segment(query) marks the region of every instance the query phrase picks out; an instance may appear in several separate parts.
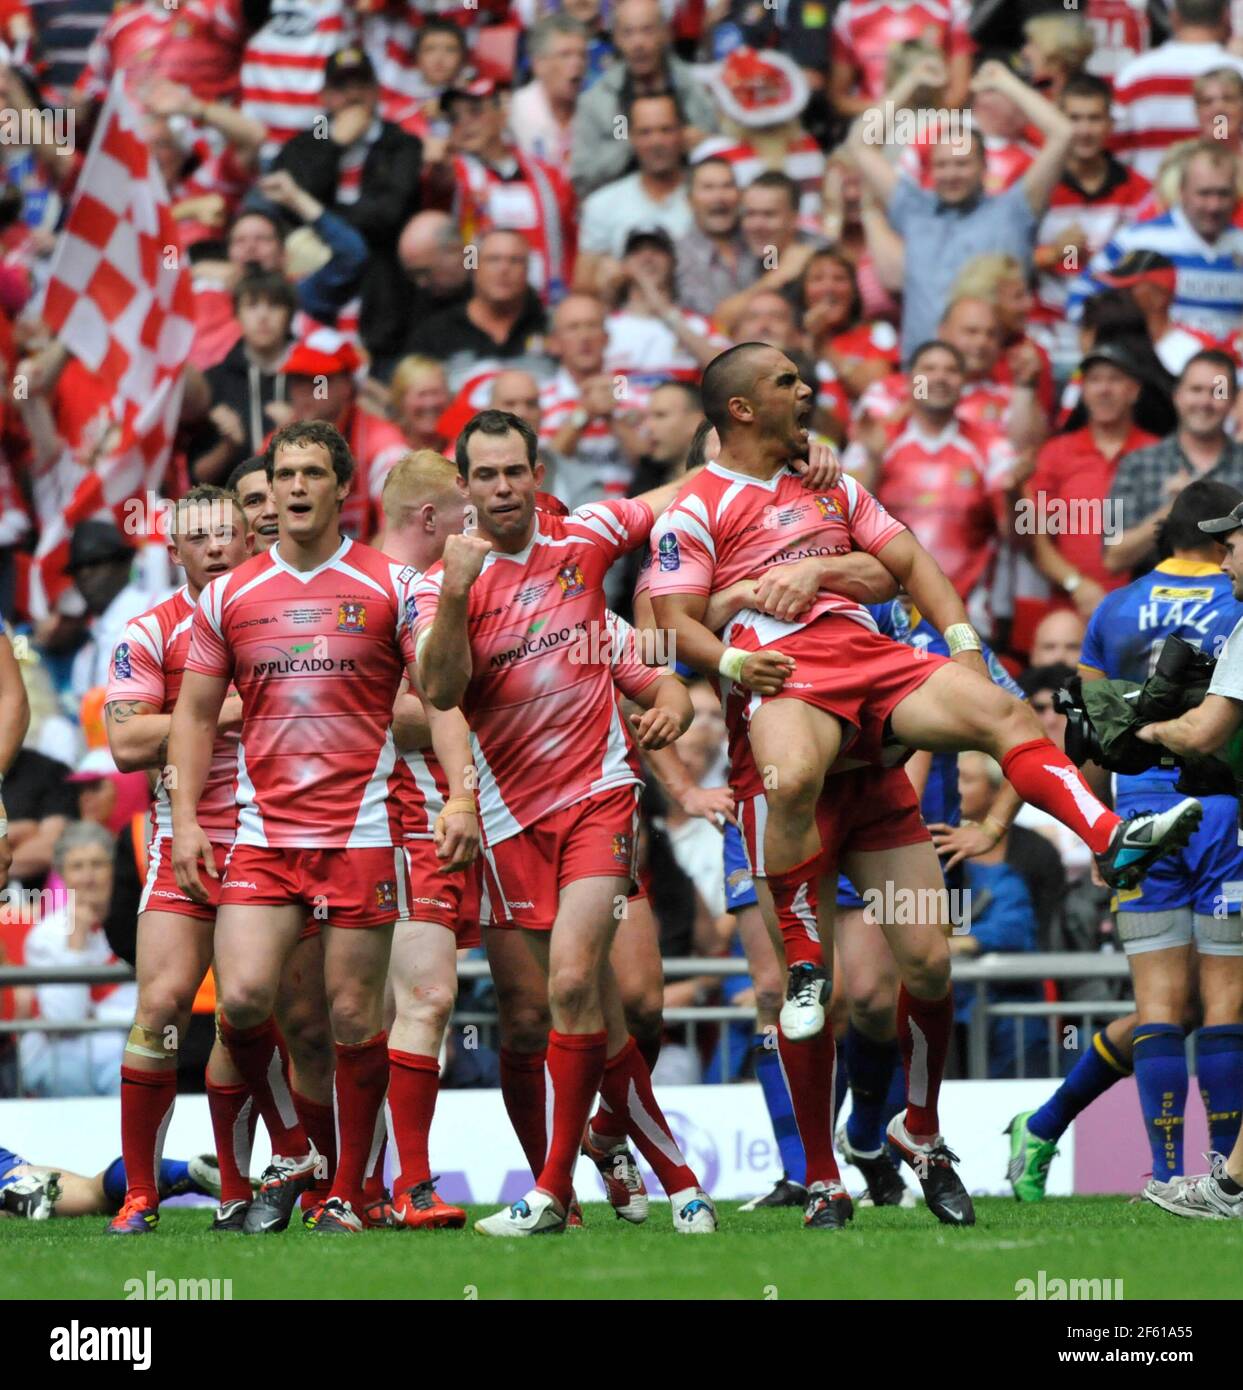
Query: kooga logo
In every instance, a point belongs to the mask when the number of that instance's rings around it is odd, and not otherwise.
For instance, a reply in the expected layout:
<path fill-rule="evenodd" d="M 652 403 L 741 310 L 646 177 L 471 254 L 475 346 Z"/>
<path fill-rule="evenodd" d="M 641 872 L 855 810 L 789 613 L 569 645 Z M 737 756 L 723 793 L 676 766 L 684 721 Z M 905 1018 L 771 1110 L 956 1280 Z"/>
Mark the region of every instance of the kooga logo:
<path fill-rule="evenodd" d="M 50 1359 L 54 1361 L 119 1361 L 132 1363 L 132 1369 L 144 1371 L 151 1368 L 151 1327 L 106 1327 L 81 1326 L 75 1319 L 69 1325 L 53 1328 L 51 1334 Z"/>

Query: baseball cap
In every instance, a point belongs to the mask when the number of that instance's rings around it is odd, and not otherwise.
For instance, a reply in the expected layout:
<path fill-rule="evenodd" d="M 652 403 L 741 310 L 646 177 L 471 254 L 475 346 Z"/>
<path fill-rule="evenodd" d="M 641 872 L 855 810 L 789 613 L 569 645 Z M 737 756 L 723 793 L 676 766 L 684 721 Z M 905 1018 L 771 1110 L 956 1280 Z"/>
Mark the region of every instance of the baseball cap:
<path fill-rule="evenodd" d="M 1081 372 L 1085 372 L 1093 363 L 1100 362 L 1109 363 L 1138 381 L 1144 381 L 1144 372 L 1124 345 L 1115 341 L 1106 341 L 1095 346 L 1086 353 L 1079 364 Z"/>
<path fill-rule="evenodd" d="M 341 87 L 354 82 L 376 83 L 376 76 L 374 67 L 364 51 L 358 47 L 351 46 L 337 51 L 328 58 L 324 70 L 323 85 L 328 88 Z"/>
<path fill-rule="evenodd" d="M 292 348 L 281 369 L 285 376 L 325 376 L 354 373 L 361 364 L 361 356 L 351 342 L 335 330 L 319 329 L 302 339 Z"/>
<path fill-rule="evenodd" d="M 673 239 L 666 229 L 659 227 L 650 227 L 646 228 L 635 228 L 629 232 L 624 243 L 623 256 L 628 255 L 633 251 L 644 245 L 655 245 L 672 256 L 676 255 Z"/>
<path fill-rule="evenodd" d="M 127 544 L 118 528 L 110 522 L 98 520 L 85 520 L 75 525 L 70 539 L 68 560 L 64 571 L 69 574 L 89 565 L 116 560 L 132 560 L 135 554 L 134 548 Z"/>
<path fill-rule="evenodd" d="M 1226 516 L 1198 522 L 1200 531 L 1212 534 L 1221 534 L 1230 532 L 1243 527 L 1243 502 L 1241 502 Z"/>
<path fill-rule="evenodd" d="M 453 105 L 459 98 L 481 100 L 493 97 L 503 90 L 508 90 L 508 85 L 487 77 L 478 77 L 470 82 L 460 86 L 447 88 L 440 96 L 440 110 L 448 115 Z"/>
<path fill-rule="evenodd" d="M 1158 252 L 1145 249 L 1130 251 L 1111 269 L 1098 272 L 1096 278 L 1102 283 L 1112 288 L 1124 289 L 1141 282 L 1163 284 L 1173 291 L 1176 279 L 1176 269 L 1171 259 Z"/>

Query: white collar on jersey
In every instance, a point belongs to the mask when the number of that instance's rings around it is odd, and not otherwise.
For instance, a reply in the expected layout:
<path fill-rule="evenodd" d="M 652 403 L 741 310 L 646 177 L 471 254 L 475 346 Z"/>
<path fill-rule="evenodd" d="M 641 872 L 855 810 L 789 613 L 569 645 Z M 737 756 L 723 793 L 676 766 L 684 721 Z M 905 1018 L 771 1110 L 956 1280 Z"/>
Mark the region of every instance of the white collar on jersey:
<path fill-rule="evenodd" d="M 525 564 L 529 558 L 534 545 L 543 538 L 540 527 L 538 508 L 533 515 L 533 529 L 531 538 L 521 551 L 514 553 L 500 551 L 495 549 L 491 550 L 484 560 L 484 568 L 494 562 L 498 562 L 502 560 Z"/>
<path fill-rule="evenodd" d="M 720 476 L 742 484 L 750 484 L 771 492 L 775 490 L 785 476 L 796 476 L 787 464 L 771 478 L 766 480 L 726 468 L 716 461 L 711 461 L 706 466 L 706 471 L 712 472 Z"/>
<path fill-rule="evenodd" d="M 347 552 L 354 542 L 348 537 L 343 537 L 341 544 L 329 559 L 311 571 L 300 571 L 287 564 L 279 554 L 279 541 L 273 544 L 268 554 L 275 567 L 306 585 L 322 573 L 335 565 Z"/>
<path fill-rule="evenodd" d="M 181 587 L 178 593 L 183 597 L 187 604 L 193 608 L 197 608 L 197 599 L 190 593 L 188 583 Z"/>

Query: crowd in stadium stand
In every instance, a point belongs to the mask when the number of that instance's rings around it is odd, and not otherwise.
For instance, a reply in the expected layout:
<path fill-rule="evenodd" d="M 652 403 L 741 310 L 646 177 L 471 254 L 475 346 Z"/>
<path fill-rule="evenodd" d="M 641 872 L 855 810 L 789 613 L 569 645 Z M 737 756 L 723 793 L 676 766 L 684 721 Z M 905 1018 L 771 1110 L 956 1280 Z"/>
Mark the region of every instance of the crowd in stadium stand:
<path fill-rule="evenodd" d="M 762 340 L 787 352 L 816 392 L 816 433 L 841 448 L 847 468 L 932 552 L 1056 742 L 1064 726 L 1051 694 L 1076 667 L 1085 622 L 1106 595 L 1157 562 L 1157 524 L 1189 481 L 1208 477 L 1243 489 L 1243 415 L 1234 392 L 1243 326 L 1243 5 L 1223 0 L 1082 0 L 1075 6 L 1024 0 L 512 0 L 5 0 L 0 5 L 0 107 L 73 115 L 73 143 L 0 141 L 0 609 L 12 632 L 33 712 L 28 738 L 3 787 L 13 856 L 9 895 L 42 894 L 44 919 L 0 919 L 0 962 L 106 964 L 131 948 L 145 842 L 146 776 L 115 770 L 100 710 L 109 659 L 123 626 L 178 584 L 159 538 L 98 515 L 74 526 L 60 595 L 40 601 L 32 557 L 65 489 L 113 448 L 113 402 L 40 312 L 93 127 L 114 82 L 135 102 L 166 187 L 193 290 L 195 331 L 164 495 L 175 499 L 196 482 L 223 483 L 287 421 L 328 420 L 349 440 L 358 469 L 343 528 L 365 542 L 380 534 L 385 475 L 411 449 L 446 453 L 474 411 L 501 406 L 528 421 L 542 440 L 546 492 L 564 506 L 636 494 L 680 475 L 700 423 L 699 373 L 728 344 Z M 1115 950 L 1107 899 L 1083 842 L 1026 808 L 1012 831 L 965 869 L 987 906 L 954 951 Z M 649 784 L 645 844 L 664 951 L 671 956 L 739 953 L 725 900 L 719 831 Z M 116 1092 L 120 1033 L 0 1035 L 0 1095 Z M 0 1017 L 129 1019 L 129 984 L 0 990 Z M 700 1029 L 695 1049 L 670 1033 L 657 1080 L 730 1079 L 747 1060 L 725 1030 Z M 704 786 L 724 781 L 724 724 L 709 684 L 693 685 L 697 720 L 678 748 Z M 960 765 L 963 817 L 982 821 L 1001 779 L 998 765 L 972 753 Z M 670 980 L 666 1003 L 749 1002 L 749 981 Z M 445 1084 L 495 1085 L 486 1052 L 457 1055 Z M 993 1075 L 1014 1074 L 1015 1038 L 991 1037 Z M 609 597 L 625 616 L 635 573 L 618 566 Z M 210 1041 L 211 1000 L 205 1000 L 199 1064 Z M 1079 995 L 1117 997 L 1103 982 Z"/>

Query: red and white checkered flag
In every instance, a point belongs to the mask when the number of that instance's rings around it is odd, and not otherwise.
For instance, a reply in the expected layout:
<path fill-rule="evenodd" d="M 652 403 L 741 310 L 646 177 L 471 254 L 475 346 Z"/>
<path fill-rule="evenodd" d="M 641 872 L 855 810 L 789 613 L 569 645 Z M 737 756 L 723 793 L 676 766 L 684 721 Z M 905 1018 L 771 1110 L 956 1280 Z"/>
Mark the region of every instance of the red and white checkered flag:
<path fill-rule="evenodd" d="M 51 265 L 42 316 L 55 337 L 112 392 L 110 437 L 89 473 L 79 479 L 63 514 L 46 524 L 36 552 L 31 599 L 35 609 L 52 603 L 69 582 L 64 573 L 70 533 L 79 520 L 110 514 L 128 532 L 137 513 L 124 504 L 159 491 L 170 458 L 184 384 L 183 372 L 194 335 L 194 302 L 189 271 L 182 263 L 167 190 L 144 136 L 141 115 L 118 81 L 114 81 L 101 113 Z"/>

